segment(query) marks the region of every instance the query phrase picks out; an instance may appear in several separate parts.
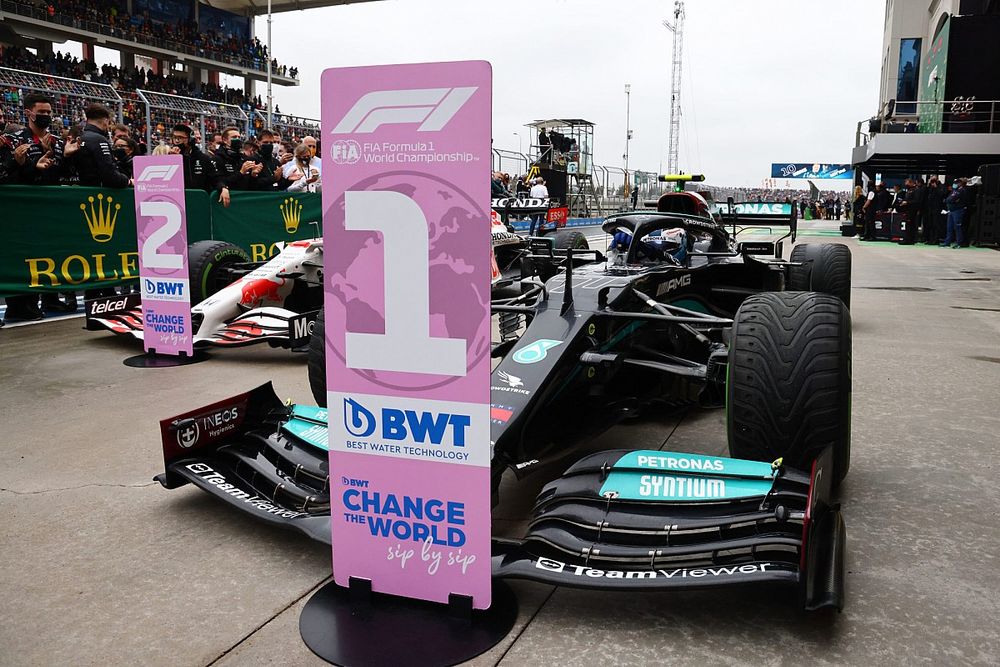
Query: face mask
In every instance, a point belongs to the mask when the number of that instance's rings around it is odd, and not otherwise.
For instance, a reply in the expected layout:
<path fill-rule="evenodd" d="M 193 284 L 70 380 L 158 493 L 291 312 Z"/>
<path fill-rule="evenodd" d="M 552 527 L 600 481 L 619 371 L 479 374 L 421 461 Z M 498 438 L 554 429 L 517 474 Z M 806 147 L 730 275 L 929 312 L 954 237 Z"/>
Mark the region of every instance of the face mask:
<path fill-rule="evenodd" d="M 230 146 L 230 150 L 235 153 L 239 153 L 242 149 L 243 144 L 241 139 L 237 138 L 232 138 Z"/>
<path fill-rule="evenodd" d="M 273 153 L 274 148 L 273 144 L 261 144 L 259 150 L 261 156 L 266 159 L 271 157 Z"/>
<path fill-rule="evenodd" d="M 957 184 L 953 184 L 952 187 L 953 190 L 955 190 L 959 189 L 959 185 Z"/>
<path fill-rule="evenodd" d="M 36 114 L 33 121 L 34 125 L 39 129 L 44 130 L 48 128 L 51 122 L 51 116 L 42 114 Z"/>
<path fill-rule="evenodd" d="M 128 155 L 125 148 L 115 147 L 112 152 L 115 158 L 119 160 L 123 160 L 127 159 Z"/>

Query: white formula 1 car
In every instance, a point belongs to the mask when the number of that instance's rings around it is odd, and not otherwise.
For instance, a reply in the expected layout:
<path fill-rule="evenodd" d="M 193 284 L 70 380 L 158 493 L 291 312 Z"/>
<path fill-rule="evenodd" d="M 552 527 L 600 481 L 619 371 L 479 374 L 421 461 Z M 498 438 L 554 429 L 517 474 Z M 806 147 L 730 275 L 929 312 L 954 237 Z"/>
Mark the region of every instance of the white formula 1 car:
<path fill-rule="evenodd" d="M 189 266 L 192 309 L 193 344 L 196 348 L 210 346 L 233 347 L 265 342 L 274 347 L 306 349 L 316 316 L 322 305 L 323 239 L 297 241 L 286 244 L 279 253 L 265 263 L 251 263 L 246 252 L 235 245 L 218 241 L 199 241 L 189 246 Z M 88 300 L 85 308 L 86 328 L 90 330 L 107 329 L 142 340 L 144 318 L 140 294 L 124 294 Z"/>

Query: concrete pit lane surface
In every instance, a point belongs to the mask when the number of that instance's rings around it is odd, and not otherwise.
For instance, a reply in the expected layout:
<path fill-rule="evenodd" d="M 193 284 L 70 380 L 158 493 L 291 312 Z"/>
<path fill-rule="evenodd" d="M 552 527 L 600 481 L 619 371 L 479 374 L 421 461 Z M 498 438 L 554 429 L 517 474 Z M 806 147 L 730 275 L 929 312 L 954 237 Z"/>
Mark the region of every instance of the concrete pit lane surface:
<path fill-rule="evenodd" d="M 848 529 L 848 600 L 844 613 L 808 615 L 798 610 L 793 591 L 763 588 L 639 595 L 585 591 L 514 582 L 521 606 L 518 624 L 504 641 L 472 665 L 827 664 L 998 664 L 1000 653 L 1000 528 L 993 514 L 1000 505 L 996 442 L 1000 427 L 1000 252 L 869 243 L 806 230 L 800 242 L 847 242 L 854 254 L 853 325 L 854 329 L 853 460 L 841 497 Z M 0 330 L 0 382 L 4 443 L 0 450 L 0 596 L 0 665 L 320 665 L 299 638 L 297 617 L 307 597 L 330 576 L 329 550 L 297 534 L 262 525 L 191 486 L 168 492 L 150 479 L 162 470 L 157 421 L 272 380 L 280 397 L 310 403 L 304 357 L 264 346 L 213 351 L 210 361 L 185 367 L 147 370 L 124 367 L 121 360 L 140 351 L 133 340 L 81 330 L 82 320 L 70 319 Z M 648 415 L 611 430 L 583 451 L 615 447 L 666 449 L 716 455 L 727 453 L 722 410 Z M 493 521 L 496 535 L 521 535 L 534 495 L 558 468 L 519 483 L 505 479 Z M 598 229 L 586 230 L 593 248 L 602 240 Z"/>

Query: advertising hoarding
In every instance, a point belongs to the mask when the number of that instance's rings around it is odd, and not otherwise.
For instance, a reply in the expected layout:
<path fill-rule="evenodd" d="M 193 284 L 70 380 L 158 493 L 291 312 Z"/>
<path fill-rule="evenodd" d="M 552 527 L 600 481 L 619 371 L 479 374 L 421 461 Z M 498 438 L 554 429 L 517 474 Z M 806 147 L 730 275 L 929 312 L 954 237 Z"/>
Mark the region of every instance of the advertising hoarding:
<path fill-rule="evenodd" d="M 325 140 L 323 214 L 326 245 L 324 281 L 334 581 L 348 587 L 351 578 L 370 579 L 373 591 L 445 603 L 453 593 L 472 597 L 474 609 L 489 608 L 491 591 L 490 554 L 490 197 L 491 69 L 486 61 L 327 69 L 322 76 L 322 123 L 328 134 Z"/>
<path fill-rule="evenodd" d="M 134 181 L 139 273 L 143 308 L 144 350 L 159 354 L 192 356 L 193 340 L 191 321 L 184 182 L 182 159 L 179 155 L 159 156 L 137 156 L 134 160 L 134 171 L 137 175 Z"/>
<path fill-rule="evenodd" d="M 848 180 L 853 178 L 853 170 L 850 164 L 801 163 L 772 163 L 771 170 L 771 177 L 789 179 L 843 179 Z"/>

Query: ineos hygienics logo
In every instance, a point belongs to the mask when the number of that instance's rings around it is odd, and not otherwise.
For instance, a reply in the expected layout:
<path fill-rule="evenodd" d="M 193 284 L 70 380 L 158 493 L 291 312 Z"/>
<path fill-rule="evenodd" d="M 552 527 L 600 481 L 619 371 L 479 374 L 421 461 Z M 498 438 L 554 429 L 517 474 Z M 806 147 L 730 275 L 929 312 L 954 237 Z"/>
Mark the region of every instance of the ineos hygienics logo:
<path fill-rule="evenodd" d="M 440 88 L 374 91 L 366 94 L 359 99 L 332 131 L 332 134 L 352 134 L 371 133 L 384 124 L 420 124 L 416 131 L 440 131 L 448 123 L 471 96 L 477 91 L 479 87 L 457 87 L 453 88 Z"/>
<path fill-rule="evenodd" d="M 154 165 L 152 166 L 147 166 L 142 172 L 138 179 L 134 179 L 138 182 L 146 182 L 155 180 L 170 181 L 177 170 L 179 165 Z"/>
<path fill-rule="evenodd" d="M 182 429 L 178 430 L 176 438 L 179 446 L 183 448 L 189 448 L 196 444 L 200 435 L 200 430 L 197 421 L 192 421 L 191 424 Z"/>

